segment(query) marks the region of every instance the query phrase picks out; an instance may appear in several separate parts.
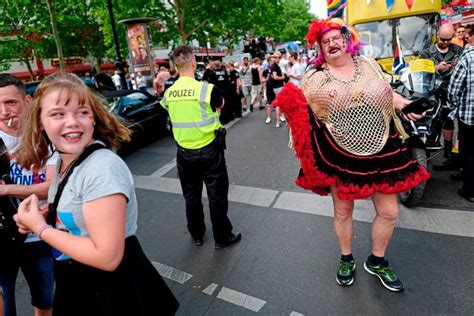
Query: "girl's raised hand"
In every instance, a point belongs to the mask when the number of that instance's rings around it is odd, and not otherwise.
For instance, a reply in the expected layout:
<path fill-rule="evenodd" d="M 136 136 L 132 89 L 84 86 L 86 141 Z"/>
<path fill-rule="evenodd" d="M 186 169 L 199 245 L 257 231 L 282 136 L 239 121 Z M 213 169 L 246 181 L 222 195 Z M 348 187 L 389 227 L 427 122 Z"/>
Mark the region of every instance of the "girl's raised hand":
<path fill-rule="evenodd" d="M 34 194 L 33 194 L 21 202 L 19 206 L 17 214 L 14 215 L 14 219 L 17 224 L 21 233 L 37 232 L 47 223 L 38 205 L 38 197 Z"/>

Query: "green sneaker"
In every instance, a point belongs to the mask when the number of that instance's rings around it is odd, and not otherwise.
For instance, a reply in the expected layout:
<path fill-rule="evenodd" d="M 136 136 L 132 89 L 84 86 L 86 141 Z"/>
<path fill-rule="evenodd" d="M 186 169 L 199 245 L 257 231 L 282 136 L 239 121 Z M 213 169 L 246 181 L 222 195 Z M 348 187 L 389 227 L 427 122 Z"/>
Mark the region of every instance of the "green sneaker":
<path fill-rule="evenodd" d="M 380 265 L 372 265 L 366 261 L 364 264 L 364 268 L 369 274 L 377 276 L 385 287 L 390 290 L 395 292 L 402 291 L 404 288 L 403 284 L 394 272 L 388 265 L 388 261 L 386 261 Z"/>
<path fill-rule="evenodd" d="M 336 278 L 337 283 L 342 286 L 347 286 L 351 285 L 354 281 L 354 272 L 356 267 L 355 262 L 354 260 L 349 261 L 351 262 L 340 260 Z"/>

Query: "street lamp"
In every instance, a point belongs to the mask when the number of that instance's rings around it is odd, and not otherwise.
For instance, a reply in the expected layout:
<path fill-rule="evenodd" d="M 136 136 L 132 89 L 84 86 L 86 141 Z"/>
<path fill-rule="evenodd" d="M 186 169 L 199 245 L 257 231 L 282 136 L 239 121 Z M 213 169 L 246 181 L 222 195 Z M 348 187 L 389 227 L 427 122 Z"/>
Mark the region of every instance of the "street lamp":
<path fill-rule="evenodd" d="M 112 0 L 107 0 L 107 6 L 109 14 L 111 24 L 114 43 L 116 55 L 115 65 L 118 71 L 118 73 L 120 77 L 121 87 L 123 89 L 127 89 L 127 85 L 125 77 L 125 72 L 124 68 L 125 64 L 122 59 L 120 51 L 119 43 L 115 25 L 115 21 L 114 17 L 113 10 Z"/>

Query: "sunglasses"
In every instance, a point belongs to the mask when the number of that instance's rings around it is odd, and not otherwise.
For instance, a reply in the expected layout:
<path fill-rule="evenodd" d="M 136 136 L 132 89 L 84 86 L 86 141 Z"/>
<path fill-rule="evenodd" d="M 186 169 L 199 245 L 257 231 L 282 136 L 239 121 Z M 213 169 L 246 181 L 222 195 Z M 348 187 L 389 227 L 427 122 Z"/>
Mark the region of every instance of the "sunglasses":
<path fill-rule="evenodd" d="M 451 38 L 447 39 L 439 37 L 439 40 L 443 42 L 449 42 L 453 39 Z"/>

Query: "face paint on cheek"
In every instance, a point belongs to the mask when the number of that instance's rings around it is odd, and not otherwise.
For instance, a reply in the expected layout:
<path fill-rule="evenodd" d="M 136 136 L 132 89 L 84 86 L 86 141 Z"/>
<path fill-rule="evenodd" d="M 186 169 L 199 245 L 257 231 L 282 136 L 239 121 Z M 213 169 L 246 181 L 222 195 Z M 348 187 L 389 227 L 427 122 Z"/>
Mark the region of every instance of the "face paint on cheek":
<path fill-rule="evenodd" d="M 95 116 L 91 115 L 89 117 L 91 121 L 93 127 L 95 127 L 96 123 L 94 119 L 94 117 Z"/>

